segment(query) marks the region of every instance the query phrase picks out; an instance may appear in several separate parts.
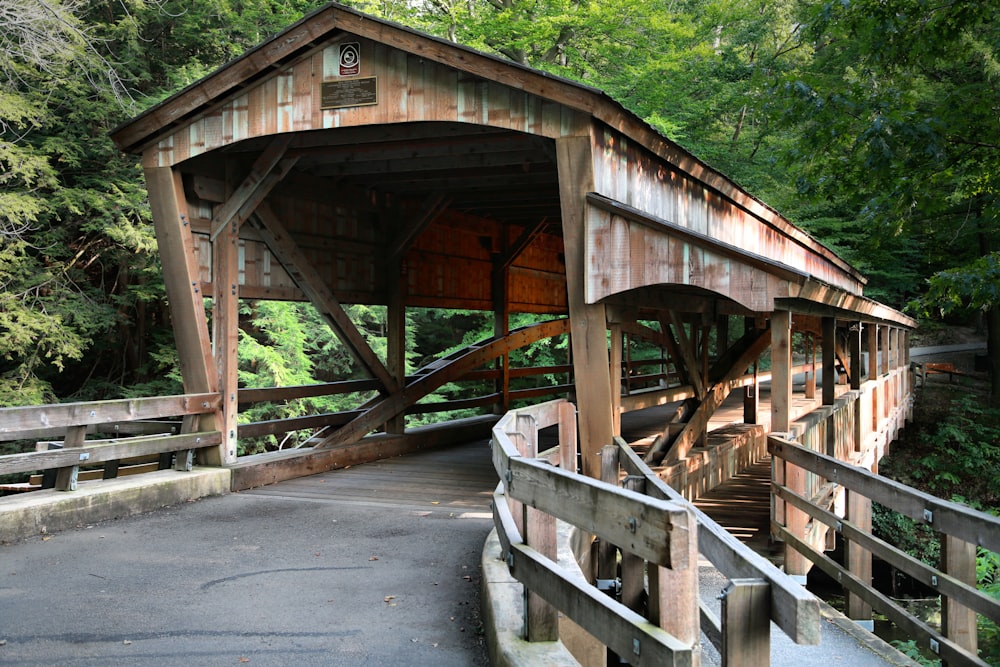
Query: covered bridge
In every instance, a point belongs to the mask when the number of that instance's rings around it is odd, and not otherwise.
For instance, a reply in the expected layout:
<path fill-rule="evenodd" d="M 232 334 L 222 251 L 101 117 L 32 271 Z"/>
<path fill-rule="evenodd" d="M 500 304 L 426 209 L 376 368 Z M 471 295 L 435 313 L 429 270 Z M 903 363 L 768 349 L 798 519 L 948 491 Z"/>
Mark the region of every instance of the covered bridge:
<path fill-rule="evenodd" d="M 472 370 L 497 365 L 493 412 L 502 412 L 509 400 L 508 350 L 542 336 L 569 334 L 583 472 L 598 475 L 596 452 L 616 435 L 623 398 L 621 365 L 623 333 L 651 340 L 663 348 L 680 383 L 632 400 L 631 407 L 686 399 L 646 458 L 680 460 L 703 438 L 711 415 L 768 348 L 773 359 L 771 430 L 790 429 L 792 330 L 821 343 L 825 369 L 837 366 L 853 387 L 891 358 L 902 367 L 911 318 L 863 296 L 864 277 L 836 254 L 597 90 L 330 4 L 114 131 L 113 138 L 123 150 L 142 156 L 187 393 L 220 392 L 224 400 L 215 422 L 225 439 L 206 463 L 236 463 L 238 298 L 310 300 L 366 369 L 379 396 L 348 415 L 331 416 L 317 445 L 273 460 L 272 479 L 313 471 L 334 463 L 323 452 L 343 450 L 372 432 L 403 433 L 402 415 L 431 390 Z M 404 360 L 405 308 L 418 306 L 495 311 L 496 340 L 407 377 Z M 388 355 L 383 359 L 369 347 L 342 307 L 354 303 L 386 305 L 389 313 Z M 508 332 L 507 313 L 534 312 L 546 323 L 532 331 Z M 833 402 L 833 373 L 823 373 L 823 396 Z M 752 379 L 748 397 L 748 421 L 757 421 Z M 869 367 L 862 368 L 861 341 L 867 335 Z M 205 299 L 211 298 L 211 328 L 206 317 Z"/>

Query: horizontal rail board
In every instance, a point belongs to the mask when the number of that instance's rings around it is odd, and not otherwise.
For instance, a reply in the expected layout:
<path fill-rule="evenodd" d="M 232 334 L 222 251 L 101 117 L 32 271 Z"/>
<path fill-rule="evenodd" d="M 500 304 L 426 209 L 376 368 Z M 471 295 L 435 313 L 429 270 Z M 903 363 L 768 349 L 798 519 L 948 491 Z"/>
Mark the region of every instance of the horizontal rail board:
<path fill-rule="evenodd" d="M 336 395 L 366 391 L 378 390 L 382 388 L 381 382 L 375 379 L 366 379 L 297 386 L 244 389 L 238 390 L 238 401 L 240 405 L 251 404 L 261 402 L 273 402 L 312 397 Z"/>
<path fill-rule="evenodd" d="M 936 530 L 1000 553 L 1000 517 L 995 517 L 960 504 L 944 500 L 855 466 L 844 463 L 832 457 L 812 451 L 785 439 L 772 436 L 768 437 L 768 450 L 772 455 L 817 474 L 913 519 L 928 524 Z"/>
<path fill-rule="evenodd" d="M 339 426 L 347 423 L 362 412 L 360 411 L 347 411 L 349 412 L 328 413 L 240 424 L 237 428 L 239 438 L 245 438 L 284 433 L 297 430 L 313 429 L 328 426 Z"/>
<path fill-rule="evenodd" d="M 770 584 L 772 616 L 774 621 L 789 638 L 800 644 L 816 645 L 820 643 L 820 619 L 819 602 L 814 596 L 767 560 L 752 550 L 696 507 L 692 507 L 699 525 L 699 549 L 726 578 L 762 578 Z M 645 477 L 646 483 L 646 493 L 652 496 L 682 502 L 683 497 L 652 472 L 625 442 L 616 437 L 619 448 L 621 464 L 629 474 Z"/>
<path fill-rule="evenodd" d="M 125 439 L 101 444 L 89 445 L 85 442 L 83 446 L 45 451 L 8 455 L 0 457 L 0 474 L 9 474 L 98 463 L 160 453 L 216 446 L 222 442 L 221 432 L 216 431 L 149 438 Z"/>
<path fill-rule="evenodd" d="M 221 408 L 221 396 L 216 393 L 206 393 L 161 397 L 126 399 L 6 408 L 0 408 L 0 440 L 24 439 L 24 432 L 38 433 L 44 432 L 51 436 L 60 435 L 66 428 L 120 422 L 153 419 L 171 416 L 211 413 Z"/>
<path fill-rule="evenodd" d="M 841 533 L 844 538 L 857 544 L 877 557 L 910 576 L 924 585 L 1000 623 L 1000 601 L 985 594 L 973 587 L 939 570 L 928 565 L 897 548 L 859 529 L 851 522 L 840 518 L 833 513 L 816 506 L 786 487 L 775 484 L 773 487 L 775 495 Z"/>
<path fill-rule="evenodd" d="M 598 480 L 572 473 L 532 459 L 514 458 L 509 460 L 510 476 L 506 478 L 506 493 L 510 497 L 574 525 L 648 561 L 674 569 L 682 569 L 696 565 L 687 562 L 688 531 L 695 527 L 689 526 L 687 510 L 677 502 L 662 500 L 612 486 Z"/>

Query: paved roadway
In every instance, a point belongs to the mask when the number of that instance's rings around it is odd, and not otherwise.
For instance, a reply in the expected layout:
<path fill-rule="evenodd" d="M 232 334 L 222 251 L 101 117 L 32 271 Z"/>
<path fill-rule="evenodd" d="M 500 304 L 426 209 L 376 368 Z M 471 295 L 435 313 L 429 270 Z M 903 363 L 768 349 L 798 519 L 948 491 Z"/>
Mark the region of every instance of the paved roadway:
<path fill-rule="evenodd" d="M 128 666 L 187 667 L 206 665 L 295 666 L 433 665 L 467 667 L 488 664 L 479 615 L 479 557 L 491 523 L 487 502 L 496 480 L 485 441 L 457 449 L 386 461 L 223 497 L 211 498 L 140 516 L 0 546 L 0 665 Z"/>

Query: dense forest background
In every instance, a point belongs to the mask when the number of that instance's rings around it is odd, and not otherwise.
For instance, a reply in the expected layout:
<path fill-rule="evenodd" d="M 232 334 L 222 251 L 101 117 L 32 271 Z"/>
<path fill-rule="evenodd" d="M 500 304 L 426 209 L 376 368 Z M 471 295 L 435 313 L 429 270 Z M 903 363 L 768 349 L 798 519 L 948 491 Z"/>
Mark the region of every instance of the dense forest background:
<path fill-rule="evenodd" d="M 994 365 L 1000 356 L 998 189 L 1000 185 L 1000 31 L 994 2 L 902 0 L 441 0 L 370 2 L 346 3 L 364 11 L 602 88 L 667 136 L 719 169 L 852 262 L 871 279 L 868 295 L 927 317 L 951 316 L 989 330 Z M 109 130 L 325 3 L 305 0 L 0 0 L 0 406 L 178 392 L 179 386 L 164 294 L 142 177 L 134 157 L 119 154 L 108 137 Z M 302 383 L 349 377 L 355 372 L 349 357 L 306 305 L 246 303 L 240 358 L 246 386 Z M 412 311 L 410 362 L 493 330 L 489 314 Z M 380 350 L 384 311 L 356 306 L 351 314 Z"/>

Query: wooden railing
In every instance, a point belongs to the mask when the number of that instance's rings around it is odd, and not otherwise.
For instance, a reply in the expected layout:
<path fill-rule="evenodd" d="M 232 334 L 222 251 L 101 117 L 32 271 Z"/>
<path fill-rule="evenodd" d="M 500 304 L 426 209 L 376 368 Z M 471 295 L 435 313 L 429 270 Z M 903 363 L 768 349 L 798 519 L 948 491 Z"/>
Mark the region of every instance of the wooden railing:
<path fill-rule="evenodd" d="M 602 450 L 602 481 L 576 474 L 576 425 L 574 405 L 565 401 L 554 401 L 506 414 L 493 430 L 493 460 L 501 480 L 494 497 L 494 517 L 503 553 L 513 576 L 529 591 L 525 608 L 526 638 L 530 641 L 550 641 L 558 638 L 555 609 L 561 612 L 630 664 L 698 664 L 701 632 L 718 648 L 727 667 L 769 665 L 771 619 L 797 643 L 819 643 L 819 602 L 809 593 L 706 516 L 660 480 L 622 440 Z M 598 538 L 597 563 L 586 573 L 564 569 L 556 561 L 556 518 Z M 699 602 L 697 573 L 698 551 L 731 580 L 723 596 L 721 620 Z M 539 454 L 539 430 L 558 424 L 559 446 Z"/>
<path fill-rule="evenodd" d="M 856 620 L 870 623 L 873 608 L 950 665 L 987 665 L 977 655 L 976 613 L 1000 622 L 1000 602 L 976 589 L 976 546 L 1000 552 L 1000 519 L 956 503 L 943 500 L 872 473 L 902 424 L 910 408 L 911 374 L 902 367 L 867 382 L 795 423 L 792 434 L 771 434 L 767 446 L 774 459 L 774 511 L 771 530 L 792 549 L 839 582 L 847 594 L 847 615 Z M 942 562 L 937 568 L 922 563 L 891 544 L 872 536 L 872 501 L 932 527 L 942 535 Z M 943 628 L 938 631 L 872 586 L 872 555 L 942 595 Z M 837 534 L 845 541 L 845 565 L 840 564 L 825 554 L 834 547 Z M 805 473 L 789 475 L 792 469 Z"/>
<path fill-rule="evenodd" d="M 104 465 L 105 475 L 116 470 L 118 461 L 153 455 L 171 455 L 175 469 L 190 470 L 193 464 L 193 455 L 196 450 L 220 445 L 223 436 L 217 431 L 198 431 L 197 415 L 213 413 L 220 408 L 221 399 L 219 394 L 192 394 L 176 396 L 84 402 L 0 409 L 0 441 L 63 439 L 56 449 L 0 456 L 0 475 L 5 475 L 57 469 L 54 487 L 58 490 L 75 490 L 80 466 Z M 172 424 L 155 423 L 153 434 L 94 440 L 86 440 L 87 433 L 113 435 L 146 430 L 136 425 L 147 420 L 159 420 L 167 417 L 181 418 Z"/>

